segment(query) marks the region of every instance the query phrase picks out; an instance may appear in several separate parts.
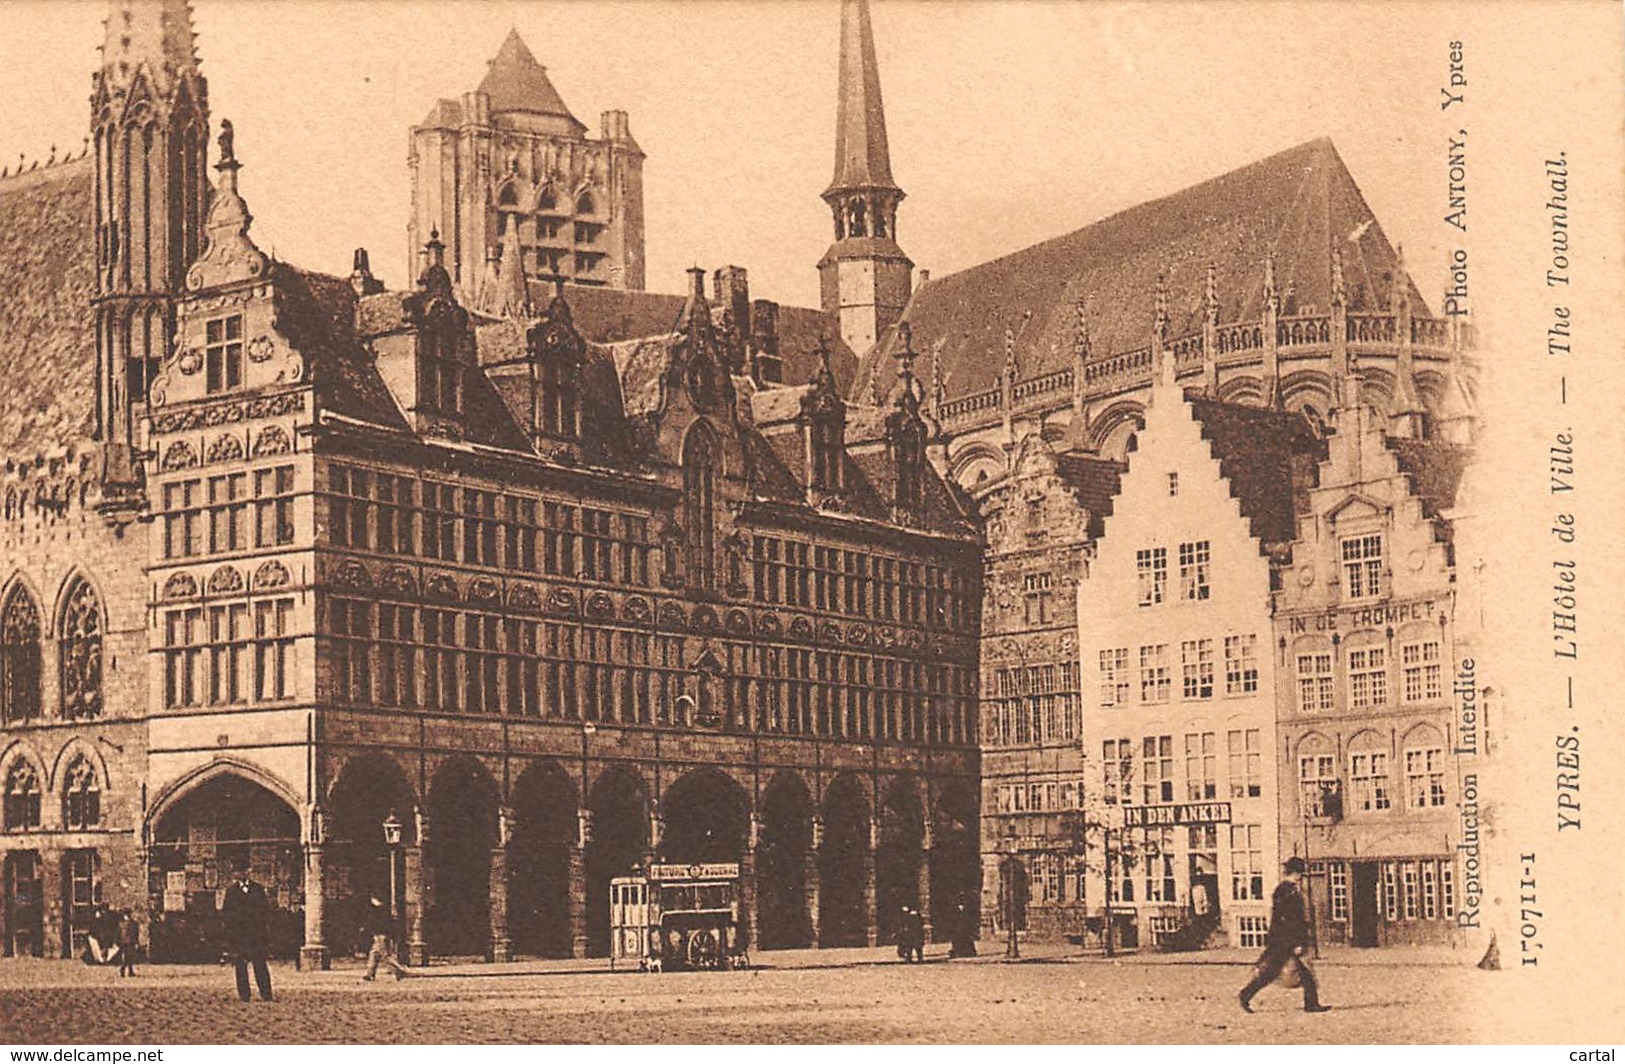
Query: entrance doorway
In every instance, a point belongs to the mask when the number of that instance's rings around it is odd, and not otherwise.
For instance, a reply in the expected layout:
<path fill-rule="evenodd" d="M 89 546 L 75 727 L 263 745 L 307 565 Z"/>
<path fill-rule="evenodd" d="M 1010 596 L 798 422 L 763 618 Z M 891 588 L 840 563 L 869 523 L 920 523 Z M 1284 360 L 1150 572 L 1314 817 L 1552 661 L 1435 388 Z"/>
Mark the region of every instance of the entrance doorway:
<path fill-rule="evenodd" d="M 102 902 L 102 893 L 99 853 L 92 849 L 69 850 L 63 857 L 63 912 L 65 923 L 63 939 L 63 957 L 78 957 L 86 947 L 88 938 L 93 929 L 94 917 Z M 104 949 L 109 943 L 102 942 Z"/>
<path fill-rule="evenodd" d="M 1378 864 L 1374 862 L 1353 862 L 1351 866 L 1351 924 L 1350 937 L 1351 945 L 1359 947 L 1377 947 L 1378 913 L 1377 891 L 1378 887 Z"/>
<path fill-rule="evenodd" d="M 43 956 L 43 909 L 41 889 L 42 877 L 41 859 L 36 851 L 14 851 L 5 856 L 3 872 L 5 930 L 4 953 L 9 956 Z"/>

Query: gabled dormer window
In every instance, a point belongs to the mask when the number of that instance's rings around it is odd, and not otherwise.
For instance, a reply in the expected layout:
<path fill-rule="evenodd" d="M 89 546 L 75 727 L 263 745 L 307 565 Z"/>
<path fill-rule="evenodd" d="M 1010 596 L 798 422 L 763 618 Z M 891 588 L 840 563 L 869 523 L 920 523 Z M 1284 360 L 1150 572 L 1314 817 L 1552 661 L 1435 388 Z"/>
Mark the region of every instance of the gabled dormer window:
<path fill-rule="evenodd" d="M 924 440 L 920 424 L 916 420 L 906 419 L 895 428 L 896 504 L 901 509 L 916 510 L 922 507 L 923 493 Z"/>
<path fill-rule="evenodd" d="M 826 490 L 839 490 L 842 485 L 842 460 L 844 429 L 841 419 L 827 415 L 815 417 L 810 424 L 811 480 L 814 487 Z"/>
<path fill-rule="evenodd" d="M 463 412 L 463 384 L 464 368 L 457 356 L 456 333 L 434 331 L 424 337 L 423 384 L 422 402 L 426 408 L 443 413 L 459 414 Z"/>
<path fill-rule="evenodd" d="M 715 506 L 720 457 L 717 443 L 711 430 L 702 423 L 695 426 L 686 443 L 682 460 L 684 483 L 684 528 L 686 536 L 688 582 L 692 587 L 708 589 L 715 585 Z"/>
<path fill-rule="evenodd" d="M 542 430 L 550 435 L 574 439 L 580 432 L 579 398 L 575 368 L 561 355 L 543 359 L 541 371 L 542 405 Z"/>
<path fill-rule="evenodd" d="M 209 320 L 206 325 L 205 363 L 207 392 L 211 394 L 241 387 L 243 382 L 243 344 L 242 340 L 243 320 L 239 313 Z"/>

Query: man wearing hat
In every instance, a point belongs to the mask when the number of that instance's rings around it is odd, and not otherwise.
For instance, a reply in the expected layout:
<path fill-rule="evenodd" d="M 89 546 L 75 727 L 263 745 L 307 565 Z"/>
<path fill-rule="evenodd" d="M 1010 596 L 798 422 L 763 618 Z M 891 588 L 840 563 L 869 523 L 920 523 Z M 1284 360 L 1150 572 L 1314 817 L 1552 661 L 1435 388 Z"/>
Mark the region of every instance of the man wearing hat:
<path fill-rule="evenodd" d="M 1314 974 L 1304 957 L 1311 940 L 1306 901 L 1300 886 L 1307 865 L 1300 857 L 1291 857 L 1283 864 L 1283 879 L 1272 894 L 1272 910 L 1265 948 L 1255 967 L 1255 977 L 1239 992 L 1239 1002 L 1244 1011 L 1252 1012 L 1251 1001 L 1258 991 L 1271 982 L 1288 966 L 1292 966 L 1303 990 L 1304 1011 L 1322 1013 L 1330 1008 L 1318 1002 L 1318 986 Z"/>
<path fill-rule="evenodd" d="M 246 865 L 238 865 L 235 870 L 234 883 L 226 889 L 220 909 L 226 948 L 234 963 L 237 990 L 240 1001 L 250 1001 L 248 969 L 251 964 L 260 998 L 265 1001 L 273 1000 L 271 980 L 267 964 L 268 944 L 268 926 L 272 908 L 263 887 L 253 881 Z"/>

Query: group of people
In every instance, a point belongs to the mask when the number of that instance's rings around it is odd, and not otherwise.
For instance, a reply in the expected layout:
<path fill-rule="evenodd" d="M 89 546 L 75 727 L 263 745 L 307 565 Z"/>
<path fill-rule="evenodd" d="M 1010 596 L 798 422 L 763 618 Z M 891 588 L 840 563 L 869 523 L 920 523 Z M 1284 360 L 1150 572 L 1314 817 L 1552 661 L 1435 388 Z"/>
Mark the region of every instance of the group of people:
<path fill-rule="evenodd" d="M 140 925 L 130 908 L 115 910 L 98 904 L 90 915 L 85 948 L 80 957 L 86 964 L 107 965 L 118 962 L 120 977 L 135 976 L 135 961 L 140 948 L 141 936 Z"/>
<path fill-rule="evenodd" d="M 897 952 L 899 957 L 910 964 L 923 962 L 926 936 L 924 913 L 910 904 L 901 907 L 897 935 Z M 949 958 L 976 957 L 977 928 L 974 911 L 962 896 L 956 903 L 951 914 L 952 925 L 947 928 L 938 927 L 938 932 L 947 931 L 950 943 Z"/>

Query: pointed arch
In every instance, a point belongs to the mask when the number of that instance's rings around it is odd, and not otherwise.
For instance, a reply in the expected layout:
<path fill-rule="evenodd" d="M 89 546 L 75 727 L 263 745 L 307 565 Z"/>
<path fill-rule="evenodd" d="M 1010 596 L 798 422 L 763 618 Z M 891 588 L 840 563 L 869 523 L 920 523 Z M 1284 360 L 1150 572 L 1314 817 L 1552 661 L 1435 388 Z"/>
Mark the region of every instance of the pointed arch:
<path fill-rule="evenodd" d="M 185 773 L 165 785 L 154 797 L 145 819 L 149 831 L 173 808 L 194 791 L 213 780 L 224 777 L 240 777 L 265 789 L 294 810 L 300 810 L 304 804 L 296 789 L 272 771 L 242 759 L 231 757 L 218 757 Z"/>
<path fill-rule="evenodd" d="M 101 821 L 101 799 L 104 788 L 104 777 L 93 762 L 82 753 L 73 757 L 68 763 L 60 779 L 61 825 L 68 830 L 81 830 L 98 826 Z"/>
<path fill-rule="evenodd" d="M 3 807 L 0 811 L 0 829 L 8 833 L 35 830 L 41 827 L 42 799 L 45 787 L 39 761 L 26 755 L 11 758 L 5 766 L 0 782 L 3 787 Z"/>
<path fill-rule="evenodd" d="M 38 601 L 22 579 L 16 579 L 0 602 L 0 721 L 7 723 L 36 719 L 42 708 L 42 627 Z"/>
<path fill-rule="evenodd" d="M 95 770 L 104 789 L 108 786 L 109 772 L 106 760 L 95 746 L 81 736 L 76 735 L 71 737 L 64 743 L 50 767 L 49 784 L 52 790 L 59 790 L 62 785 L 65 768 L 72 760 L 81 758 L 86 760 Z"/>
<path fill-rule="evenodd" d="M 65 582 L 57 613 L 60 712 L 63 719 L 86 719 L 100 716 L 103 708 L 103 636 L 106 626 L 100 598 L 87 576 L 75 573 Z"/>

